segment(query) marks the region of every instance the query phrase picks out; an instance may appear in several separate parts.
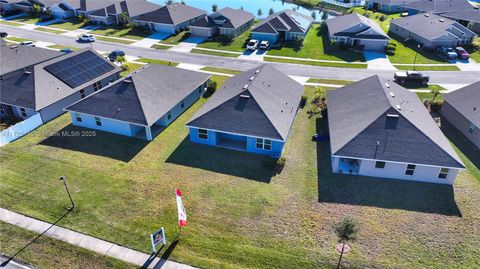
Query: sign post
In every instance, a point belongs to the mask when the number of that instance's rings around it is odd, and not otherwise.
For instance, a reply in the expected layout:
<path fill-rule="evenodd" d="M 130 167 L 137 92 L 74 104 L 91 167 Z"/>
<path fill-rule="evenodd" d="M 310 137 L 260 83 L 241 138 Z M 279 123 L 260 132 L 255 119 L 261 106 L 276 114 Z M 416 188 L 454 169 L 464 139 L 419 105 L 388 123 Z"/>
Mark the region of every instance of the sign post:
<path fill-rule="evenodd" d="M 183 205 L 182 198 L 182 193 L 180 189 L 177 189 L 175 190 L 176 194 L 177 207 L 178 215 L 178 223 L 180 228 L 180 232 L 181 232 L 181 228 L 187 226 L 187 218 L 186 211 Z"/>
<path fill-rule="evenodd" d="M 166 245 L 166 239 L 164 229 L 165 228 L 161 227 L 162 228 L 150 235 L 151 240 L 152 248 L 153 253 L 156 253 L 157 251 L 156 247 L 161 244 L 164 245 Z"/>

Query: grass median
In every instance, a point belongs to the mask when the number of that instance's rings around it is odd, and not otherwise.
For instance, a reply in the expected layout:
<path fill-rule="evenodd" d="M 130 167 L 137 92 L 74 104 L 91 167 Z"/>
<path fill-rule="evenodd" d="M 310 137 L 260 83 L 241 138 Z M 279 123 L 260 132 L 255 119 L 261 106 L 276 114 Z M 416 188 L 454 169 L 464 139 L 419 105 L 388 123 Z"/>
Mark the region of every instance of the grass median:
<path fill-rule="evenodd" d="M 301 60 L 282 58 L 273 57 L 265 56 L 263 61 L 274 62 L 286 63 L 299 64 L 305 65 L 322 66 L 330 67 L 349 68 L 367 69 L 367 64 L 340 63 L 332 62 L 311 61 L 307 60 Z"/>

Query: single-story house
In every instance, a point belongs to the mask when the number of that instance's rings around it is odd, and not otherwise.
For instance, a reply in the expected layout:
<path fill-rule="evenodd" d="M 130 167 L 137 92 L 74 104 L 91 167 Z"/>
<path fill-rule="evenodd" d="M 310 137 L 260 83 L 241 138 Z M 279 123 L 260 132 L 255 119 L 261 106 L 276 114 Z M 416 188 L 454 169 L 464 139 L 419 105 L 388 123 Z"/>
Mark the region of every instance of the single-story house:
<path fill-rule="evenodd" d="M 406 40 L 414 40 L 418 43 L 423 44 L 423 47 L 428 48 L 434 48 L 438 46 L 452 47 L 467 44 L 471 44 L 477 35 L 472 31 L 459 23 L 453 20 L 429 13 L 423 13 L 419 14 L 392 20 L 390 24 L 389 31 Z"/>
<path fill-rule="evenodd" d="M 187 124 L 190 132 L 190 141 L 197 143 L 266 155 L 277 158 L 281 155 L 283 147 L 286 141 L 295 118 L 303 91 L 303 86 L 267 63 L 235 76 L 227 80 L 220 90 L 216 92 L 192 118 Z"/>
<path fill-rule="evenodd" d="M 380 26 L 374 21 L 358 14 L 354 12 L 350 14 L 327 19 L 326 23 L 330 40 L 334 40 L 338 43 L 347 45 L 366 50 L 372 50 L 383 51 L 385 47 L 390 39 Z"/>
<path fill-rule="evenodd" d="M 183 4 L 175 3 L 173 4 L 169 4 L 150 12 L 140 15 L 133 19 L 133 22 L 138 25 L 144 26 L 150 28 L 152 31 L 173 34 L 188 28 L 188 26 L 206 17 L 206 11 Z"/>
<path fill-rule="evenodd" d="M 424 12 L 427 12 L 437 14 L 459 10 L 467 9 L 473 7 L 467 0 L 420 0 L 416 1 L 412 1 L 406 4 L 404 9 L 408 10 L 408 15 L 412 15 Z"/>
<path fill-rule="evenodd" d="M 40 63 L 60 56 L 65 54 L 58 51 L 36 47 L 31 47 L 16 45 L 10 46 L 4 46 L 0 48 L 0 80 L 7 78 L 10 73 L 27 68 Z M 0 40 L 4 40 L 3 38 Z"/>
<path fill-rule="evenodd" d="M 442 116 L 446 119 L 462 133 L 480 150 L 480 81 L 477 82 L 455 91 L 444 95 L 444 102 L 442 108 Z"/>
<path fill-rule="evenodd" d="M 113 81 L 118 79 L 118 75 L 121 69 L 116 66 L 95 51 L 87 48 L 69 54 L 65 54 L 52 59 L 12 71 L 2 76 L 0 83 L 1 92 L 0 97 L 0 104 L 2 108 L 2 116 L 26 119 L 34 115 L 39 114 L 43 123 L 47 122 L 55 118 L 64 113 L 63 109 L 68 106 Z"/>
<path fill-rule="evenodd" d="M 273 14 L 264 19 L 261 23 L 252 29 L 251 34 L 252 38 L 262 41 L 268 41 L 273 44 L 274 44 L 280 41 L 299 40 L 304 39 L 313 22 L 313 18 L 289 9 L 287 9 Z"/>
<path fill-rule="evenodd" d="M 151 12 L 161 8 L 161 6 L 150 2 L 146 0 L 124 0 L 122 1 L 113 3 L 103 8 L 97 10 L 89 14 L 88 16 L 93 23 L 108 25 L 115 24 L 119 24 L 121 21 L 126 19 L 125 23 L 143 14 Z M 121 14 L 125 14 L 127 18 L 123 18 Z"/>
<path fill-rule="evenodd" d="M 25 2 L 25 0 L 0 0 L 0 11 L 10 10 L 15 9 L 17 9 L 17 3 Z"/>
<path fill-rule="evenodd" d="M 395 179 L 419 181 L 452 185 L 458 172 L 465 168 L 463 163 L 424 106 L 416 94 L 391 81 L 382 79 L 376 75 L 327 93 L 329 131 L 331 147 L 331 160 L 333 172 L 338 173 Z"/>
<path fill-rule="evenodd" d="M 440 14 L 441 16 L 452 19 L 458 22 L 469 29 L 478 34 L 480 33 L 480 9 L 477 7 L 471 7 L 471 8 L 460 10 L 448 12 Z"/>
<path fill-rule="evenodd" d="M 238 36 L 249 28 L 252 24 L 254 20 L 254 15 L 248 12 L 238 9 L 234 9 L 227 7 L 219 10 L 190 25 L 190 33 L 194 36 L 210 37 L 218 33 L 218 34 L 227 36 L 231 37 Z"/>
<path fill-rule="evenodd" d="M 144 139 L 150 141 L 200 98 L 203 94 L 210 76 L 209 74 L 154 64 L 145 66 L 126 77 L 106 87 L 102 90 L 64 109 L 70 112 L 73 125 Z"/>
<path fill-rule="evenodd" d="M 386 13 L 397 13 L 404 12 L 405 8 L 405 5 L 410 2 L 412 2 L 412 0 L 366 0 L 365 3 L 365 7 L 370 10 L 379 11 Z"/>

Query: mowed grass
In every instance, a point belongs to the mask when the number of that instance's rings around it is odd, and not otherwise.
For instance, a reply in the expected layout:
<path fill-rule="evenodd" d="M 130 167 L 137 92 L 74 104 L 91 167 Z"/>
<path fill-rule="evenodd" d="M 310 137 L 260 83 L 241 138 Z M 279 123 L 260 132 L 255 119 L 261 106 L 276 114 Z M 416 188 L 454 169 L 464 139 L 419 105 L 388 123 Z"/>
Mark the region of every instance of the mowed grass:
<path fill-rule="evenodd" d="M 298 41 L 287 42 L 280 48 L 273 47 L 266 53 L 269 55 L 316 59 L 323 60 L 343 61 L 352 62 L 364 62 L 365 60 L 362 53 L 357 53 L 348 50 L 332 49 L 328 37 L 326 26 L 322 26 L 319 24 L 314 24 L 309 31 L 303 43 Z"/>
<path fill-rule="evenodd" d="M 107 26 L 103 28 L 91 31 L 90 33 L 92 34 L 105 36 L 110 37 L 127 38 L 125 39 L 141 40 L 150 35 L 150 33 L 141 31 L 131 28 L 123 26 L 119 26 L 111 25 L 112 26 Z"/>
<path fill-rule="evenodd" d="M 480 37 L 477 37 L 474 39 L 473 46 L 470 46 L 472 47 L 467 50 L 469 50 L 470 58 L 474 60 L 478 63 L 480 63 Z"/>
<path fill-rule="evenodd" d="M 202 67 L 201 70 L 213 72 L 220 73 L 228 74 L 237 75 L 243 72 L 240 71 L 231 69 L 220 68 L 214 67 Z"/>
<path fill-rule="evenodd" d="M 49 25 L 49 27 L 57 28 L 58 29 L 70 31 L 77 30 L 77 29 L 91 25 L 91 22 L 87 20 L 82 20 L 76 17 L 72 17 L 74 18 L 71 18 L 67 21 L 54 23 Z"/>
<path fill-rule="evenodd" d="M 12 19 L 12 21 L 15 21 L 24 23 L 35 24 L 39 22 L 40 20 L 40 16 L 28 15 L 26 16 L 24 16 Z"/>
<path fill-rule="evenodd" d="M 389 42 L 396 44 L 395 56 L 389 55 L 388 57 L 391 63 L 413 64 L 416 55 L 416 64 L 428 64 L 449 63 L 445 59 L 441 58 L 438 54 L 421 49 L 418 49 L 414 44 L 401 42 L 402 38 L 391 33 L 388 33 L 392 40 Z"/>
<path fill-rule="evenodd" d="M 415 70 L 420 71 L 460 71 L 460 70 L 457 66 L 452 64 L 453 65 L 437 66 L 420 66 L 416 65 L 415 68 Z M 400 70 L 413 70 L 413 65 L 394 65 L 394 67 Z"/>
<path fill-rule="evenodd" d="M 55 44 L 56 45 L 49 45 L 48 48 L 56 49 L 60 49 L 59 50 L 67 48 L 72 50 L 75 51 L 80 50 L 80 49 L 76 47 L 70 46 L 59 45 Z"/>
<path fill-rule="evenodd" d="M 311 83 L 320 83 L 327 84 L 342 85 L 346 85 L 351 84 L 355 81 L 347 80 L 330 79 L 312 78 L 311 78 L 306 82 Z"/>
<path fill-rule="evenodd" d="M 201 54 L 218 56 L 225 57 L 230 57 L 235 58 L 240 56 L 240 54 L 225 52 L 215 51 L 192 48 L 191 53 Z"/>
<path fill-rule="evenodd" d="M 114 38 L 102 36 L 95 36 L 96 39 L 99 40 L 108 42 L 124 44 L 132 44 L 136 42 L 132 40 L 118 39 L 120 38 Z"/>
<path fill-rule="evenodd" d="M 172 66 L 176 66 L 180 63 L 168 61 L 155 59 L 145 58 L 140 58 L 135 61 L 140 62 L 151 64 L 158 64 Z"/>
<path fill-rule="evenodd" d="M 251 29 L 255 26 L 253 26 L 241 34 L 233 38 L 225 36 L 220 35 L 216 35 L 209 39 L 198 45 L 198 47 L 203 48 L 215 49 L 220 50 L 224 50 L 241 52 L 246 49 L 246 45 L 250 37 Z"/>
<path fill-rule="evenodd" d="M 11 21 L 0 21 L 0 24 L 4 24 L 5 25 L 18 27 L 24 25 L 22 24 Z"/>
<path fill-rule="evenodd" d="M 14 42 L 18 42 L 31 41 L 36 42 L 35 40 L 24 38 L 9 36 L 4 39 L 6 40 L 12 41 Z"/>
<path fill-rule="evenodd" d="M 172 45 L 176 45 L 183 41 L 185 39 L 189 37 L 191 37 L 190 36 L 189 32 L 185 31 L 184 31 L 177 34 L 169 36 L 169 37 L 160 41 L 160 43 L 168 44 Z"/>
<path fill-rule="evenodd" d="M 184 229 L 170 255 L 171 259 L 204 268 L 335 268 L 338 255 L 334 248 L 337 241 L 332 226 L 345 215 L 352 215 L 360 221 L 361 226 L 358 241 L 351 243 L 353 251 L 344 257 L 343 268 L 474 268 L 480 267 L 478 248 L 480 237 L 480 194 L 479 163 L 474 164 L 459 152 L 468 169 L 460 173 L 453 189 L 448 186 L 394 181 L 334 174 L 330 172 L 329 144 L 324 142 L 312 142 L 312 135 L 326 130 L 326 120 L 308 116 L 309 104 L 298 114 L 285 149 L 286 165 L 280 175 L 270 168 L 272 160 L 267 157 L 189 143 L 186 124 L 192 116 L 207 100 L 201 99 L 191 107 L 150 143 L 97 131 L 96 137 L 68 136 L 45 136 L 50 133 L 83 130 L 71 126 L 67 115 L 58 118 L 19 140 L 3 147 L 0 153 L 2 176 L 0 183 L 0 206 L 51 222 L 61 216 L 69 202 L 59 176 L 66 175 L 78 208 L 61 221 L 61 225 L 143 251 L 150 252 L 149 234 L 162 226 L 166 229 L 169 246 L 178 230 L 174 188 L 181 188 L 190 224 Z M 312 98 L 314 87 L 306 87 L 306 95 Z"/>
<path fill-rule="evenodd" d="M 309 61 L 311 60 L 301 60 L 295 59 L 281 58 L 265 56 L 263 61 L 272 62 L 288 63 L 297 64 L 309 65 L 318 66 L 337 67 L 342 68 L 356 68 L 365 69 L 367 68 L 367 64 L 360 63 L 358 64 L 351 63 L 331 62 Z"/>
<path fill-rule="evenodd" d="M 150 47 L 152 48 L 162 50 L 166 50 L 172 48 L 172 46 L 170 46 L 159 44 L 155 44 Z"/>
<path fill-rule="evenodd" d="M 36 27 L 38 28 L 34 28 L 34 30 L 45 32 L 56 34 L 62 34 L 67 32 L 63 30 L 59 30 L 43 27 Z"/>
<path fill-rule="evenodd" d="M 38 234 L 4 222 L 0 222 L 0 251 L 5 255 L 11 257 L 19 251 L 25 246 L 28 246 L 18 254 L 14 259 L 33 265 L 38 268 L 52 269 L 61 268 L 90 268 L 94 269 L 109 268 L 136 268 L 134 265 L 125 263 L 119 260 L 101 255 L 67 243 L 44 236 L 40 237 L 30 244 L 38 235 Z"/>

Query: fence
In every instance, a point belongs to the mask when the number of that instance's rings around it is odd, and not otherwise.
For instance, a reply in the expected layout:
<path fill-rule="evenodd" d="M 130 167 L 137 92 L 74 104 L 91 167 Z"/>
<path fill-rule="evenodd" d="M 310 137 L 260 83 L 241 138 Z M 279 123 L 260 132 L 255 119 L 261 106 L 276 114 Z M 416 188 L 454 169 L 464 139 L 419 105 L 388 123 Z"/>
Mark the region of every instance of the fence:
<path fill-rule="evenodd" d="M 20 138 L 34 130 L 43 124 L 42 118 L 38 112 L 36 114 L 4 130 L 0 134 L 0 146 L 3 146 L 15 140 Z"/>

